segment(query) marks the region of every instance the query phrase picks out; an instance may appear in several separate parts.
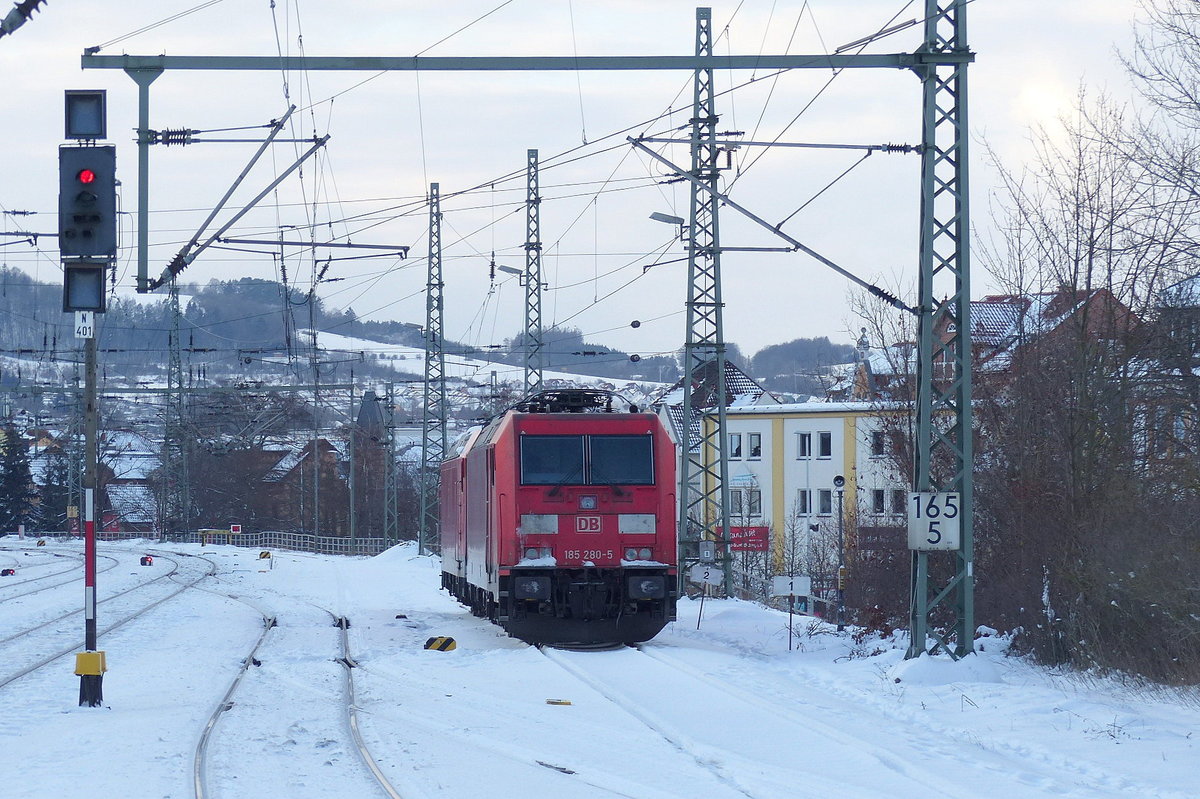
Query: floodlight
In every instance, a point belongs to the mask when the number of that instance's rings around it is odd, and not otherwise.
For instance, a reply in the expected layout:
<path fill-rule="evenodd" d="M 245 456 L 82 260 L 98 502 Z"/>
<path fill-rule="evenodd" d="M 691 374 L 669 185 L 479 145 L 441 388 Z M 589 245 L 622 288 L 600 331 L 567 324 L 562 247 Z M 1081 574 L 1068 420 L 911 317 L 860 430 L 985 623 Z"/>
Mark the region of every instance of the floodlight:
<path fill-rule="evenodd" d="M 685 220 L 683 218 L 659 212 L 654 212 L 649 215 L 649 219 L 656 221 L 669 224 L 679 225 L 681 226 L 685 224 Z"/>

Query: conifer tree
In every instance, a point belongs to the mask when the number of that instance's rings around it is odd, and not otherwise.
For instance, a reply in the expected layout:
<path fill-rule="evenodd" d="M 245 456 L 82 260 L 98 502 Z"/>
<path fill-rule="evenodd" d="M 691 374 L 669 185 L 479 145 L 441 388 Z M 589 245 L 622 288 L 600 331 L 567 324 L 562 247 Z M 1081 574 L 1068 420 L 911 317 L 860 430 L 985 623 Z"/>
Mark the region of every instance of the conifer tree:
<path fill-rule="evenodd" d="M 38 495 L 32 480 L 27 442 L 10 423 L 3 428 L 3 441 L 0 445 L 0 532 L 11 532 L 17 530 L 19 525 L 29 522 L 35 509 L 35 501 Z"/>

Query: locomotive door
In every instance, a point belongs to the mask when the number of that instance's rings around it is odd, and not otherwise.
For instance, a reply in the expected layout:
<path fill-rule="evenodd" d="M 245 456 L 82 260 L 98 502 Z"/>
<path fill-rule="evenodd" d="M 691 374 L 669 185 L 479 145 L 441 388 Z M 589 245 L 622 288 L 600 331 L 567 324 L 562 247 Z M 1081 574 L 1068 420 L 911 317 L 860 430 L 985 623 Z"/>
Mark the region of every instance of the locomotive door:
<path fill-rule="evenodd" d="M 496 530 L 500 522 L 500 512 L 501 504 L 500 499 L 495 493 L 495 447 L 489 447 L 487 451 L 487 495 L 489 505 L 488 509 L 485 542 L 487 583 L 490 587 L 494 577 L 496 565 L 496 553 L 495 548 Z M 492 505 L 493 497 L 496 497 L 496 505 Z"/>

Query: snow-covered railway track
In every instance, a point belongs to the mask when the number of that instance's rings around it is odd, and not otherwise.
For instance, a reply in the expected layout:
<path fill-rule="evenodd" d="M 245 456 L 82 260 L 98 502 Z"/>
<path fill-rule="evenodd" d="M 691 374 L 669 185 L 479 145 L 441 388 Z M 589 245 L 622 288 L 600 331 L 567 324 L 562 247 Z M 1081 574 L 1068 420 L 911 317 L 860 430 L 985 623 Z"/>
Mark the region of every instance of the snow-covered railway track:
<path fill-rule="evenodd" d="M 224 713 L 233 707 L 232 698 L 251 665 L 257 661 L 255 656 L 271 630 L 276 624 L 275 618 L 263 615 L 263 631 L 251 647 L 221 700 L 209 718 L 199 738 L 193 760 L 193 788 L 195 799 L 205 799 L 210 796 L 208 789 L 208 748 L 213 731 Z"/>
<path fill-rule="evenodd" d="M 108 606 L 116 600 L 133 592 L 147 588 L 158 582 L 168 579 L 177 574 L 179 567 L 178 561 L 168 557 L 163 558 L 171 563 L 171 569 L 167 572 L 135 584 L 110 595 L 103 596 L 97 600 L 97 606 Z M 82 607 L 78 607 L 57 616 L 8 635 L 0 639 L 0 645 L 35 634 L 51 627 L 69 618 L 82 615 L 84 611 Z"/>
<path fill-rule="evenodd" d="M 193 761 L 193 788 L 195 799 L 217 799 L 222 796 L 243 795 L 248 788 L 255 795 L 285 795 L 297 799 L 308 794 L 328 795 L 329 783 L 335 779 L 340 789 L 356 796 L 373 793 L 393 799 L 414 799 L 414 793 L 399 791 L 386 777 L 359 731 L 353 670 L 356 665 L 349 645 L 349 620 L 323 608 L 292 606 L 289 616 L 278 618 L 238 595 L 213 591 L 256 608 L 262 616 L 265 628 L 248 652 L 202 732 Z M 302 747 L 310 741 L 313 752 L 298 754 L 301 761 L 290 773 L 266 773 L 256 767 L 260 759 L 253 756 L 253 741 L 268 747 Z M 297 654 L 310 662 L 305 683 L 295 681 Z M 280 686 L 272 667 L 280 663 L 291 677 L 288 685 Z M 342 692 L 328 690 L 339 669 L 342 673 Z M 362 770 L 343 754 L 353 748 L 366 769 Z M 362 787 L 350 788 L 356 774 L 361 775 Z M 336 629 L 337 645 L 333 646 L 327 631 Z M 227 720 L 221 730 L 216 729 L 220 720 Z M 327 766 L 342 766 L 332 773 Z"/>
<path fill-rule="evenodd" d="M 384 774 L 362 735 L 359 726 L 358 709 L 353 671 L 357 666 L 350 650 L 348 630 L 349 620 L 340 616 L 335 622 L 340 631 L 341 655 L 340 662 L 344 669 L 344 697 L 347 722 L 354 744 L 363 763 L 383 792 L 390 799 L 414 799 L 411 792 L 406 795 L 399 792 Z"/>
<path fill-rule="evenodd" d="M 773 703 L 713 679 L 680 661 L 669 662 L 641 648 L 582 653 L 542 648 L 543 654 L 667 741 L 673 748 L 710 772 L 733 792 L 754 799 L 782 796 L 796 797 L 855 796 L 935 795 L 965 799 L 975 795 L 914 760 L 905 762 L 879 750 L 870 739 L 848 735 L 833 725 L 778 703 Z M 813 758 L 796 756 L 800 753 L 829 752 L 827 759 L 845 764 L 836 771 L 808 766 Z M 757 719 L 772 717 L 773 740 L 763 740 Z"/>
<path fill-rule="evenodd" d="M 46 622 L 24 632 L 6 645 L 4 666 L 16 668 L 5 675 L 0 675 L 0 689 L 60 659 L 82 650 L 84 645 L 80 638 L 81 629 L 68 629 L 56 623 L 74 614 L 68 614 L 50 622 Z M 131 596 L 131 592 L 123 592 L 125 596 L 109 598 L 114 600 L 109 606 L 111 614 L 120 618 L 98 629 L 96 637 L 101 638 L 146 614 L 215 573 L 217 564 L 206 558 L 174 553 L 203 564 L 200 569 L 186 569 L 191 573 L 183 575 L 182 562 L 177 562 L 177 572 L 165 576 L 170 578 L 167 585 L 161 585 L 159 580 L 153 580 L 140 587 L 156 586 L 167 589 L 165 593 L 153 597 Z"/>
<path fill-rule="evenodd" d="M 62 567 L 25 577 L 24 572 L 45 569 L 46 564 L 32 566 L 23 562 L 18 562 L 21 574 L 14 578 L 7 578 L 0 585 L 0 602 L 15 600 L 48 590 L 76 582 L 83 583 L 83 556 L 75 553 L 63 553 L 48 552 L 39 554 L 42 559 L 66 560 L 65 564 L 55 564 Z M 97 573 L 106 572 L 116 567 L 119 563 L 118 559 L 100 554 L 97 558 Z M 31 586 L 23 590 L 13 590 L 20 586 Z M 23 550 L 5 550 L 10 552 Z"/>
<path fill-rule="evenodd" d="M 375 644 L 357 662 L 358 698 L 367 726 L 363 732 L 388 775 L 399 783 L 404 797 L 452 797 L 495 794 L 496 785 L 522 785 L 521 794 L 562 799 L 678 799 L 680 785 L 689 785 L 688 794 L 713 799 L 742 799 L 744 795 L 723 785 L 708 771 L 687 760 L 674 761 L 670 747 L 656 734 L 647 734 L 621 710 L 599 695 L 579 697 L 575 703 L 553 697 L 577 694 L 580 681 L 539 654 L 536 648 L 514 641 L 483 622 L 467 622 L 473 629 L 453 652 L 422 649 L 430 631 L 450 626 L 457 612 L 444 616 L 400 616 L 403 622 L 369 621 L 357 628 Z"/>
<path fill-rule="evenodd" d="M 735 793 L 754 799 L 759 799 L 759 794 L 752 792 L 732 773 L 722 765 L 720 761 L 705 753 L 705 748 L 681 730 L 671 728 L 663 719 L 656 716 L 651 708 L 645 707 L 624 693 L 608 678 L 598 676 L 589 670 L 584 660 L 618 653 L 626 655 L 624 648 L 619 649 L 586 651 L 559 649 L 543 645 L 537 649 L 550 660 L 665 740 L 673 748 L 700 768 L 709 772 L 721 783 Z"/>

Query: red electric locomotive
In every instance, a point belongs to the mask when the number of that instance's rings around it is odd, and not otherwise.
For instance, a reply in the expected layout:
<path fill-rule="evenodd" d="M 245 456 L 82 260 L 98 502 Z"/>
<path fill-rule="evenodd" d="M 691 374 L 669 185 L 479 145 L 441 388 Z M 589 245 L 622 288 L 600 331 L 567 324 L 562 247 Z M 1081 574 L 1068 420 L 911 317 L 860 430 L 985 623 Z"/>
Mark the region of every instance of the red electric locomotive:
<path fill-rule="evenodd" d="M 677 595 L 675 447 L 656 414 L 613 411 L 614 394 L 589 390 L 563 390 L 538 394 L 459 439 L 441 468 L 441 505 L 442 585 L 479 616 L 489 618 L 517 638 L 532 643 L 590 644 L 642 642 L 651 638 L 675 618 Z"/>

